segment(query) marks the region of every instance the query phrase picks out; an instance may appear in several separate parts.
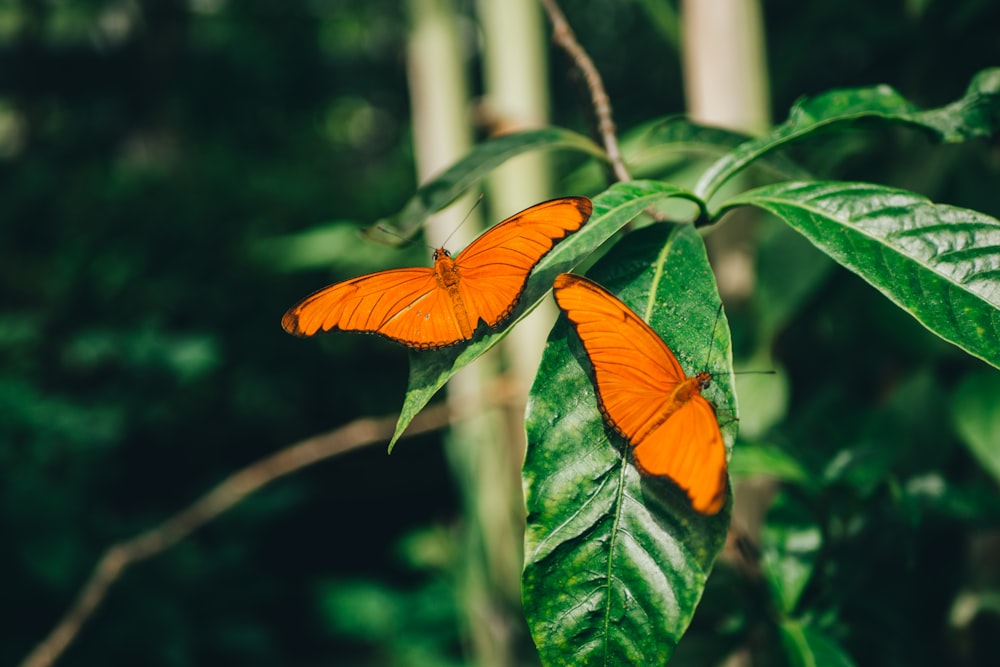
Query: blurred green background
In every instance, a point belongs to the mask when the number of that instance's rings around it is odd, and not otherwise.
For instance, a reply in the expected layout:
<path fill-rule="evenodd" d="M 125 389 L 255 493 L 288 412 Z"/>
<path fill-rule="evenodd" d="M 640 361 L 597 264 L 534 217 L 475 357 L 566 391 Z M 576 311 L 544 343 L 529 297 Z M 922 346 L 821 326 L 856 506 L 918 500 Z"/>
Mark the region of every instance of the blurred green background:
<path fill-rule="evenodd" d="M 367 249 L 351 229 L 397 211 L 415 189 L 405 58 L 407 26 L 401 3 L 382 0 L 186 0 L 8 0 L 0 4 L 0 514 L 1 664 L 16 664 L 57 621 L 106 545 L 147 529 L 194 499 L 227 474 L 281 447 L 359 417 L 395 413 L 406 387 L 405 351 L 374 336 L 338 335 L 298 341 L 278 327 L 283 309 L 322 284 L 372 269 L 423 261 L 424 249 Z M 404 441 L 388 459 L 381 445 L 357 451 L 277 483 L 162 556 L 129 571 L 65 656 L 64 665 L 462 665 L 462 616 L 449 572 L 461 508 L 438 435 Z M 790 372 L 790 415 L 771 437 L 786 443 L 808 443 L 819 468 L 849 446 L 884 453 L 883 442 L 898 442 L 910 467 L 963 481 L 983 475 L 949 432 L 946 405 L 957 381 L 984 366 L 936 339 L 852 275 L 833 270 L 778 331 L 773 350 Z M 888 83 L 925 108 L 957 99 L 976 70 L 1000 63 L 1000 5 L 993 1 L 805 2 L 764 2 L 774 118 L 779 121 L 795 98 L 836 87 Z M 863 632 L 849 644 L 862 664 L 925 664 L 948 651 L 942 616 L 965 577 L 988 576 L 970 566 L 969 525 L 934 516 L 908 525 L 904 540 L 878 529 L 866 552 L 843 549 L 843 563 L 867 562 L 864 575 L 841 574 L 860 589 L 878 581 L 900 628 L 922 628 L 943 643 L 887 658 Z M 940 148 L 909 132 L 876 130 L 813 143 L 798 156 L 821 175 L 898 185 L 946 202 L 1000 216 L 1000 153 L 984 143 Z M 621 129 L 684 109 L 677 46 L 649 20 L 650 2 L 596 1 L 566 4 L 567 15 L 604 76 Z M 580 95 L 561 54 L 552 54 L 553 123 L 587 131 Z M 333 247 L 303 250 L 292 235 L 322 226 L 333 233 Z M 877 609 L 860 609 L 858 626 L 874 633 L 885 624 Z M 932 580 L 935 586 L 903 605 L 907 583 Z M 869 497 L 846 475 L 849 501 L 862 504 Z M 474 2 L 454 3 L 474 28 Z M 469 73 L 478 81 L 476 51 L 470 47 Z"/>

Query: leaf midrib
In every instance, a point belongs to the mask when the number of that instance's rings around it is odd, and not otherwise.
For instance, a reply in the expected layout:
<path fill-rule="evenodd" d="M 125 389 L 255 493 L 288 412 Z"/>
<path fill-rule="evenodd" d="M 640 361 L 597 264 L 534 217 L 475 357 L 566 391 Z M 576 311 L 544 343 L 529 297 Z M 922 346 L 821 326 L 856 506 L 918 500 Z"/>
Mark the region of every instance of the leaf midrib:
<path fill-rule="evenodd" d="M 604 652 L 604 666 L 609 667 L 610 663 L 610 642 L 612 599 L 613 595 L 612 584 L 614 580 L 613 572 L 614 564 L 614 551 L 618 540 L 619 528 L 622 518 L 623 499 L 625 494 L 626 472 L 627 464 L 623 453 L 619 469 L 618 487 L 616 493 L 614 515 L 614 521 L 611 531 L 608 553 L 606 580 L 605 610 L 603 624 Z"/>

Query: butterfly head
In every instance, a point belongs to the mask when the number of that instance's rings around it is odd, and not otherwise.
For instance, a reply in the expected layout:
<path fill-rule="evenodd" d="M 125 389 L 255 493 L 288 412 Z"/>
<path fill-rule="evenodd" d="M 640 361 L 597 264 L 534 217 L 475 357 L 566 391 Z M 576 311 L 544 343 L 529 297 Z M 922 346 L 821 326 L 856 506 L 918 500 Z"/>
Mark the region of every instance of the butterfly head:
<path fill-rule="evenodd" d="M 442 258 L 451 258 L 451 253 L 446 249 L 442 247 L 434 250 L 433 259 L 436 263 L 436 261 Z"/>
<path fill-rule="evenodd" d="M 712 374 L 706 371 L 702 371 L 695 376 L 699 389 L 703 391 L 709 387 L 711 383 L 712 379 Z"/>

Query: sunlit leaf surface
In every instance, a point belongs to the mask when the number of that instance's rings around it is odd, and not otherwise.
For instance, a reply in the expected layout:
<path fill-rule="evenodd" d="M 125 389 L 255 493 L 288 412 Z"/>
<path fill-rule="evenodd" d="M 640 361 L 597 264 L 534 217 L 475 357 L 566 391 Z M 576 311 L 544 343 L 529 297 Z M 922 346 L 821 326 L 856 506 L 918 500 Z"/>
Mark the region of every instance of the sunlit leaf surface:
<path fill-rule="evenodd" d="M 864 183 L 819 182 L 775 184 L 744 193 L 725 203 L 725 208 L 749 204 L 770 211 L 811 240 L 814 244 L 844 266 L 861 276 L 934 333 L 993 365 L 1000 367 L 1000 221 L 977 211 L 933 203 L 923 197 L 902 190 Z"/>
<path fill-rule="evenodd" d="M 531 396 L 527 418 L 528 448 L 523 474 L 528 515 L 522 592 L 526 615 L 543 662 L 547 665 L 664 665 L 690 621 L 729 524 L 729 504 L 716 516 L 708 517 L 694 513 L 686 496 L 673 483 L 642 477 L 623 455 L 623 445 L 602 422 L 580 342 L 563 319 L 552 332 Z M 728 449 L 736 436 L 728 328 L 723 319 L 712 333 L 720 300 L 701 240 L 691 226 L 656 225 L 631 234 L 587 273 L 640 313 L 665 340 L 689 374 L 707 367 L 715 379 L 705 394 L 717 407 Z"/>

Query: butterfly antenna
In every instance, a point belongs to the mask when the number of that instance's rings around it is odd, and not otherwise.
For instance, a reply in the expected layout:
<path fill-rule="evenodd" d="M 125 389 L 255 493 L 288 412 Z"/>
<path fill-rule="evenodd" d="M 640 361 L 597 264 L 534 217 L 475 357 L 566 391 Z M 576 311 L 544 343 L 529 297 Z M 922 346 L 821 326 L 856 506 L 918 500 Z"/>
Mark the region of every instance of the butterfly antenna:
<path fill-rule="evenodd" d="M 720 301 L 714 322 L 711 330 L 712 332 L 710 341 L 710 345 L 705 363 L 703 367 L 707 370 L 710 367 L 709 364 L 714 347 L 714 343 L 717 329 L 723 309 L 723 303 Z"/>
<path fill-rule="evenodd" d="M 413 239 L 382 223 L 376 223 L 371 229 L 377 230 L 379 233 L 394 237 L 398 239 L 402 242 L 400 245 L 412 243 Z M 370 232 L 362 231 L 362 235 L 366 236 L 370 235 Z"/>
<path fill-rule="evenodd" d="M 409 236 L 381 222 L 379 222 L 366 229 L 360 231 L 360 236 L 365 239 L 373 242 L 391 246 L 397 248 L 411 245 L 416 242 L 412 235 Z M 435 249 L 421 240 L 421 243 L 433 251 Z M 398 240 L 398 242 L 391 242 L 385 238 L 390 237 Z"/>
<path fill-rule="evenodd" d="M 445 247 L 452 237 L 469 219 L 474 211 L 484 199 L 486 194 L 480 193 L 475 202 L 469 209 L 461 221 L 448 235 L 441 244 L 442 247 Z"/>
<path fill-rule="evenodd" d="M 715 336 L 723 309 L 723 304 L 720 302 L 712 329 L 711 343 L 704 368 L 709 368 L 709 363 L 714 345 Z M 776 374 L 776 370 L 746 370 L 742 371 L 734 371 L 734 375 L 761 374 L 765 374 L 772 375 Z"/>
<path fill-rule="evenodd" d="M 383 235 L 393 237 L 399 239 L 400 243 L 394 245 L 402 246 L 411 244 L 415 242 L 412 236 L 408 236 L 396 230 L 385 224 L 380 222 L 367 229 L 361 231 L 361 236 L 370 240 L 378 241 L 377 236 L 373 231 Z M 452 231 L 440 246 L 444 247 L 457 230 L 468 220 L 471 214 L 476 207 L 483 200 L 485 195 L 481 193 L 474 204 L 465 215 L 462 220 Z M 426 247 L 433 252 L 438 249 L 430 244 L 423 242 Z"/>

